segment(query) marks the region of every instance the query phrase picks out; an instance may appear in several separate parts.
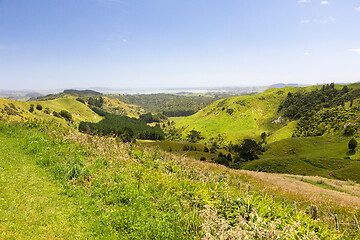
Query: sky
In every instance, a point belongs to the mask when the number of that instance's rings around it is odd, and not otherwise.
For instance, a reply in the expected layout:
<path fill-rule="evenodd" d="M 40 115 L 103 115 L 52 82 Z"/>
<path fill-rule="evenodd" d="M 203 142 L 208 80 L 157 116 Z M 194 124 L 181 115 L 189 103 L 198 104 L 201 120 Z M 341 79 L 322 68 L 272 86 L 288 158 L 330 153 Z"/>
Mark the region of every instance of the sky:
<path fill-rule="evenodd" d="M 100 87 L 115 88 L 171 88 L 237 86 L 259 86 L 281 83 L 315 84 L 324 83 L 347 83 L 360 81 L 360 0 L 176 0 L 0 0 L 0 89 L 44 89 Z"/>

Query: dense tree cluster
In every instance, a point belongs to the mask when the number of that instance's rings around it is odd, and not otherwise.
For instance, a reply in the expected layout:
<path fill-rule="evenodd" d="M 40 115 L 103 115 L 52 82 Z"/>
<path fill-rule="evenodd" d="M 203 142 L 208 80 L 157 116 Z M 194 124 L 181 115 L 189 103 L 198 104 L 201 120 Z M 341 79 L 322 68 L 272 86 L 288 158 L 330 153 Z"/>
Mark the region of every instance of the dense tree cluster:
<path fill-rule="evenodd" d="M 93 97 L 89 97 L 88 100 L 88 104 L 92 106 L 94 106 L 100 108 L 103 106 L 104 101 L 103 97 L 95 98 Z"/>
<path fill-rule="evenodd" d="M 339 131 L 344 129 L 344 135 L 352 136 L 356 132 L 359 127 L 358 122 L 358 117 L 360 114 L 360 110 L 358 106 L 354 106 L 347 108 L 340 106 L 334 108 L 324 109 L 317 112 L 313 111 L 309 112 L 303 117 L 300 120 L 295 131 L 294 136 L 299 137 L 320 136 L 326 133 L 329 133 L 333 131 Z"/>
<path fill-rule="evenodd" d="M 219 154 L 214 160 L 216 163 L 224 165 L 231 168 L 240 168 L 243 162 L 251 161 L 257 159 L 259 159 L 258 155 L 263 151 L 262 144 L 263 143 L 258 143 L 254 140 L 250 139 L 244 139 L 242 143 L 243 144 L 230 144 L 227 148 L 230 153 L 227 155 L 220 153 Z"/>
<path fill-rule="evenodd" d="M 167 117 L 162 114 L 157 114 L 153 115 L 153 114 L 149 112 L 149 113 L 142 114 L 138 117 L 148 123 L 159 122 L 161 122 L 162 119 L 167 119 L 165 118 Z"/>
<path fill-rule="evenodd" d="M 202 137 L 200 132 L 195 130 L 191 130 L 187 136 L 187 140 L 190 142 L 194 143 L 204 138 Z"/>
<path fill-rule="evenodd" d="M 306 116 L 310 112 L 314 111 L 318 111 L 324 108 L 331 108 L 339 106 L 344 105 L 344 103 L 352 100 L 360 96 L 360 90 L 350 90 L 346 85 L 340 90 L 336 89 L 334 83 L 326 85 L 323 85 L 320 90 L 314 90 L 310 92 L 301 92 L 293 93 L 289 92 L 285 100 L 279 107 L 278 112 L 283 114 L 283 116 L 293 120 L 298 119 Z"/>
<path fill-rule="evenodd" d="M 97 134 L 105 136 L 112 136 L 114 135 L 126 141 L 133 138 L 155 140 L 165 140 L 165 135 L 161 128 L 157 127 L 151 127 L 147 125 L 145 121 L 138 119 L 134 118 L 130 118 L 126 116 L 121 116 L 117 115 L 107 114 L 101 121 L 97 123 L 85 122 L 81 122 L 79 126 L 79 130 L 86 133 L 93 134 Z"/>
<path fill-rule="evenodd" d="M 143 108 L 147 111 L 155 113 L 163 113 L 165 116 L 169 117 L 188 116 L 207 106 L 217 100 L 218 98 L 207 96 L 183 96 L 171 94 L 162 94 L 153 94 L 131 95 L 119 95 L 113 96 L 116 98 L 125 103 L 130 104 L 141 106 Z"/>

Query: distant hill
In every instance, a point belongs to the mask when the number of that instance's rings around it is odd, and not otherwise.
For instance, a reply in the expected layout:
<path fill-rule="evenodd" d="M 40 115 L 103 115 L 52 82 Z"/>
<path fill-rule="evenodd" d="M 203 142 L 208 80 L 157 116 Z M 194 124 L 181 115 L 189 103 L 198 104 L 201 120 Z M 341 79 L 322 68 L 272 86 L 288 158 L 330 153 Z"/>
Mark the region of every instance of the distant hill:
<path fill-rule="evenodd" d="M 268 88 L 278 88 L 293 87 L 304 87 L 304 85 L 300 85 L 295 83 L 286 84 L 282 83 L 277 83 L 279 84 L 274 84 L 269 86 Z"/>
<path fill-rule="evenodd" d="M 29 102 L 30 101 L 41 100 L 46 100 L 64 97 L 67 96 L 92 96 L 96 97 L 104 95 L 103 94 L 99 92 L 92 90 L 81 90 L 67 89 L 69 90 L 65 90 L 62 92 L 54 94 L 49 94 L 44 96 L 40 96 L 36 98 L 30 98 Z"/>

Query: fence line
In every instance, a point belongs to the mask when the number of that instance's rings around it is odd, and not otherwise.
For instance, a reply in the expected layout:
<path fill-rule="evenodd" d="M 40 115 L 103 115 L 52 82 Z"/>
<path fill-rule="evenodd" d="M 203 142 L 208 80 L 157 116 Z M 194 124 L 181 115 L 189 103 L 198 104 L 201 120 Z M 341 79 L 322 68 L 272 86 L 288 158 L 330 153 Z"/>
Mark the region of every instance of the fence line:
<path fill-rule="evenodd" d="M 259 195 L 265 198 L 272 197 L 273 202 L 278 198 L 282 198 L 282 204 L 285 209 L 286 205 L 294 207 L 294 212 L 297 213 L 299 211 L 310 215 L 312 219 L 317 220 L 321 218 L 326 221 L 334 223 L 334 228 L 339 231 L 341 226 L 352 226 L 353 230 L 360 232 L 359 222 L 356 216 L 354 214 L 351 222 L 347 222 L 345 221 L 341 222 L 338 215 L 332 213 L 328 206 L 324 206 L 329 211 L 323 211 L 316 205 L 309 205 L 305 210 L 298 207 L 302 204 L 307 204 L 313 202 L 310 200 L 298 202 L 293 200 L 292 204 L 286 204 L 287 200 L 285 197 L 276 194 L 272 194 L 266 191 L 267 188 L 263 188 L 265 189 L 259 190 Z M 247 186 L 246 192 L 249 194 L 254 193 L 257 191 L 251 191 L 251 186 L 248 184 L 243 184 L 239 181 L 237 185 L 240 192 Z M 307 208 L 310 212 L 305 212 Z"/>

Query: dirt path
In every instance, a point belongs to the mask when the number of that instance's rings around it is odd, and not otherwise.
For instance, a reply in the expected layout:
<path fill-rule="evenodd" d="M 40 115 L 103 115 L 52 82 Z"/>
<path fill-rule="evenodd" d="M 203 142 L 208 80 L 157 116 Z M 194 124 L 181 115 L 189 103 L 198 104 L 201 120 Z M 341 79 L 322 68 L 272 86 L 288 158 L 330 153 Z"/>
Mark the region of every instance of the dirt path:
<path fill-rule="evenodd" d="M 273 191 L 284 192 L 289 195 L 300 196 L 304 199 L 310 202 L 314 202 L 319 201 L 331 204 L 332 202 L 339 206 L 355 208 L 356 209 L 360 208 L 360 185 L 353 182 L 348 182 L 317 177 L 292 175 L 284 174 L 273 174 L 261 172 L 255 172 L 243 170 L 239 170 L 238 173 L 246 175 L 256 182 Z"/>

